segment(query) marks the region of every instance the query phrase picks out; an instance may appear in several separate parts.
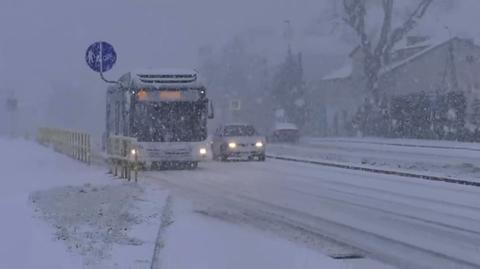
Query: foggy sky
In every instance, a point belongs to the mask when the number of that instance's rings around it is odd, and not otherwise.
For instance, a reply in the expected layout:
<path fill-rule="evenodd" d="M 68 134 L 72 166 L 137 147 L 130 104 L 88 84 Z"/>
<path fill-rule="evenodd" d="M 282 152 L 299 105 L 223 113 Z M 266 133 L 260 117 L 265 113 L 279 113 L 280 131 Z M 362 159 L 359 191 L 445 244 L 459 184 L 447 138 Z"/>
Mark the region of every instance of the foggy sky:
<path fill-rule="evenodd" d="M 91 71 L 86 69 L 83 59 L 84 50 L 92 41 L 105 40 L 114 44 L 119 55 L 119 62 L 110 75 L 114 78 L 134 67 L 144 67 L 171 66 L 182 67 L 195 65 L 198 46 L 205 44 L 219 46 L 238 32 L 252 27 L 265 28 L 281 31 L 284 19 L 291 19 L 295 28 L 303 28 L 320 16 L 325 2 L 320 0 L 124 0 L 2 0 L 0 6 L 0 67 L 3 74 L 0 78 L 10 86 L 26 83 L 22 74 L 28 73 L 31 78 L 29 82 L 57 76 L 73 78 L 82 76 Z M 452 15 L 442 13 L 440 18 L 428 18 L 433 24 L 437 19 L 453 27 L 452 31 L 472 31 L 463 26 L 467 22 L 477 22 L 478 0 L 458 0 L 470 8 L 463 8 L 461 18 L 451 19 Z M 472 34 L 477 35 L 480 31 L 474 29 Z M 475 3 L 476 8 L 471 7 Z"/>
<path fill-rule="evenodd" d="M 89 44 L 97 40 L 105 40 L 113 43 L 119 55 L 118 63 L 111 75 L 115 77 L 133 67 L 155 66 L 190 66 L 196 64 L 196 55 L 198 46 L 204 44 L 218 45 L 241 30 L 252 26 L 281 28 L 283 20 L 291 17 L 300 23 L 304 18 L 313 17 L 321 5 L 315 0 L 264 0 L 260 1 L 216 0 L 79 0 L 2 0 L 0 6 L 0 26 L 1 32 L 0 45 L 3 70 L 16 75 L 6 77 L 9 85 L 17 83 L 18 74 L 29 73 L 38 76 L 61 76 L 74 77 L 76 72 L 87 72 L 83 58 L 84 51 Z"/>
<path fill-rule="evenodd" d="M 284 20 L 291 20 L 297 36 L 296 40 L 299 50 L 308 50 L 312 53 L 320 54 L 340 50 L 337 54 L 346 54 L 353 44 L 343 45 L 333 37 L 321 36 L 312 43 L 302 36 L 306 28 L 316 27 L 315 22 L 321 20 L 322 12 L 326 2 L 322 0 L 0 0 L 0 99 L 3 92 L 14 89 L 25 105 L 37 103 L 45 105 L 50 86 L 56 83 L 73 84 L 83 87 L 89 87 L 91 97 L 97 93 L 103 97 L 105 87 L 96 74 L 88 69 L 84 61 L 85 50 L 93 41 L 104 40 L 114 44 L 118 54 L 118 61 L 113 70 L 106 74 L 108 78 L 116 79 L 122 74 L 136 67 L 196 67 L 198 47 L 207 44 L 219 48 L 235 35 L 248 29 L 268 29 L 280 36 L 284 26 Z M 419 31 L 429 31 L 437 35 L 445 35 L 447 25 L 453 35 L 460 34 L 476 37 L 480 36 L 478 13 L 480 9 L 480 0 L 457 0 L 461 5 L 453 11 L 432 12 L 419 27 Z M 285 46 L 274 42 L 265 46 L 267 50 Z"/>

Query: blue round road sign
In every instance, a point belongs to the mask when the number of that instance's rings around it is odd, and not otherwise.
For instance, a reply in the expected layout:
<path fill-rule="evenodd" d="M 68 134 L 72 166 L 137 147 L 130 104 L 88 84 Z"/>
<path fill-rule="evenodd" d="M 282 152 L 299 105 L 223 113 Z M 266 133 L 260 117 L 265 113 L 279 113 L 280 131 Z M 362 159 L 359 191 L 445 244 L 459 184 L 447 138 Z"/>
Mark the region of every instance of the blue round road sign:
<path fill-rule="evenodd" d="M 114 65 L 116 63 L 117 57 L 116 53 L 112 45 L 106 42 L 100 41 L 102 42 L 96 42 L 89 46 L 86 52 L 85 58 L 87 63 L 90 68 L 96 72 L 105 72 L 110 70 Z"/>

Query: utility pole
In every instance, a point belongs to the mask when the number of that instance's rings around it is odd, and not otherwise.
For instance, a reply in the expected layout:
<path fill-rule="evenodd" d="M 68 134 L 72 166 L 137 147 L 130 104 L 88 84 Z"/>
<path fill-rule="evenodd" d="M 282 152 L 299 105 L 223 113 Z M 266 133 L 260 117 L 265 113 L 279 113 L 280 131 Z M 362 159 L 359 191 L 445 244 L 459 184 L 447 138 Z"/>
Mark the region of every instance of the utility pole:
<path fill-rule="evenodd" d="M 284 38 L 287 44 L 288 49 L 290 52 L 293 39 L 293 35 L 294 35 L 292 27 L 291 20 L 288 19 L 284 21 L 285 25 L 284 34 Z"/>
<path fill-rule="evenodd" d="M 16 135 L 16 123 L 18 111 L 18 101 L 14 94 L 13 93 L 7 98 L 6 103 L 7 115 L 8 119 L 7 130 L 9 137 L 14 138 Z"/>

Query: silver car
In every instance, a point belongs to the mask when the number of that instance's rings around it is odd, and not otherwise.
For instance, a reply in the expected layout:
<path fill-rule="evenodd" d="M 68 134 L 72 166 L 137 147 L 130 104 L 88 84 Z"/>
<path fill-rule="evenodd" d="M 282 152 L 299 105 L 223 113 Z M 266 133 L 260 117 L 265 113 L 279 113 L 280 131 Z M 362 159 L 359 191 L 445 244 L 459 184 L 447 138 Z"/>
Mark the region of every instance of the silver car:
<path fill-rule="evenodd" d="M 225 161 L 231 158 L 245 159 L 252 160 L 265 161 L 265 146 L 266 141 L 265 137 L 259 135 L 253 126 L 248 124 L 229 124 L 225 125 L 222 125 L 217 128 L 212 140 L 212 146 L 213 158 L 216 160 Z"/>

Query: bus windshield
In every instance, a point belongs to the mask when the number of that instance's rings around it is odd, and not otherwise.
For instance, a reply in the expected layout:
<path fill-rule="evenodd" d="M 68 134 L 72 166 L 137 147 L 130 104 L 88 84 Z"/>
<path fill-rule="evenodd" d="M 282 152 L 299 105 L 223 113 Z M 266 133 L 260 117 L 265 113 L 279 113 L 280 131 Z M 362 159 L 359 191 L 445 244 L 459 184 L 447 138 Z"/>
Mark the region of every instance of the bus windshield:
<path fill-rule="evenodd" d="M 133 135 L 141 142 L 189 142 L 202 141 L 206 139 L 207 133 L 204 121 L 206 121 L 206 104 L 203 102 L 137 102 L 135 105 L 133 120 Z"/>

